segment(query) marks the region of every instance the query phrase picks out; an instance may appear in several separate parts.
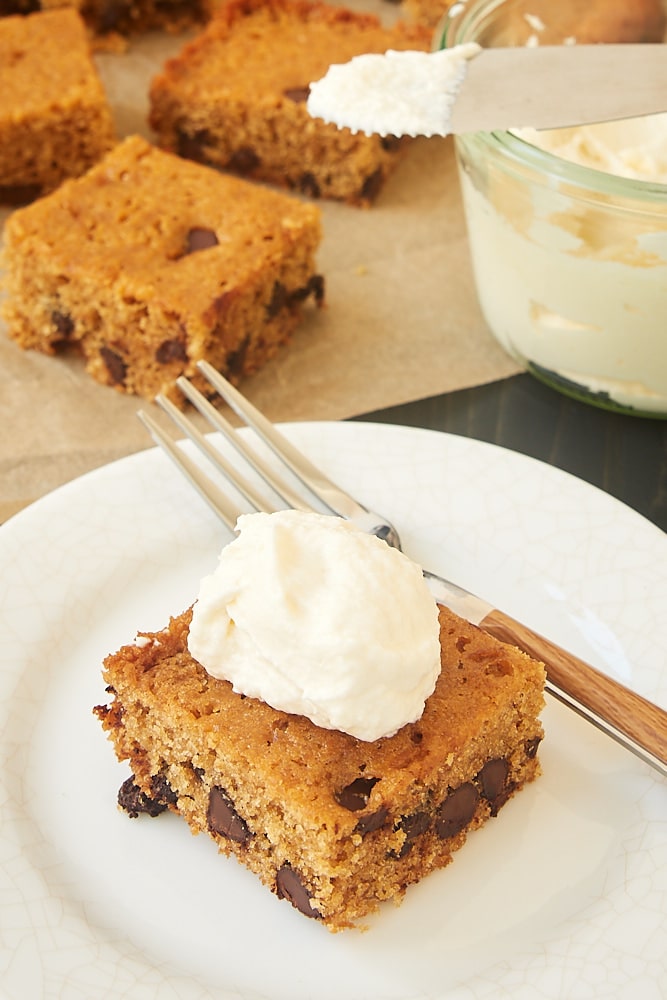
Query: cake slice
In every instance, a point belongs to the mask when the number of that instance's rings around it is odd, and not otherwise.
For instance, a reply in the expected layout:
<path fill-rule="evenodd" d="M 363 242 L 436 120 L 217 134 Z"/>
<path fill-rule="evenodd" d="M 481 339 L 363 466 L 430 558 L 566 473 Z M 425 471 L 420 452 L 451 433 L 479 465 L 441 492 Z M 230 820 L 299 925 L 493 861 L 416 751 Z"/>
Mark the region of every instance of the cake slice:
<path fill-rule="evenodd" d="M 324 76 L 330 64 L 346 62 L 360 53 L 410 49 L 430 50 L 432 34 L 427 29 L 398 24 L 388 29 L 373 15 L 304 0 L 232 0 L 222 6 L 203 32 L 167 63 L 150 87 L 150 122 L 160 146 L 177 154 L 317 197 L 331 198 L 368 206 L 377 196 L 406 142 L 402 140 L 357 134 L 311 117 L 305 108 L 309 84 Z"/>
<path fill-rule="evenodd" d="M 107 152 L 115 141 L 111 108 L 91 56 L 84 22 L 72 8 L 0 19 L 0 202 L 11 204 L 25 202 L 54 189 L 66 178 L 81 175 Z"/>
<path fill-rule="evenodd" d="M 206 21 L 219 0 L 0 0 L 0 15 L 27 14 L 40 10 L 73 9 L 80 13 L 92 35 L 104 37 L 113 34 L 119 38 L 136 35 L 147 31 L 162 30 L 175 33 Z"/>
<path fill-rule="evenodd" d="M 111 701 L 95 710 L 120 759 L 128 761 L 132 772 L 118 798 L 131 815 L 168 809 L 181 814 L 194 833 L 208 833 L 224 854 L 232 855 L 258 875 L 262 882 L 308 917 L 321 921 L 331 932 L 347 928 L 376 909 L 382 900 L 400 900 L 407 886 L 449 863 L 468 835 L 498 813 L 508 800 L 539 773 L 537 750 L 544 733 L 538 717 L 543 705 L 544 667 L 520 651 L 495 640 L 446 609 L 439 608 L 441 671 L 421 717 L 388 737 L 368 742 L 337 730 L 318 727 L 305 716 L 278 711 L 259 699 L 236 694 L 228 681 L 214 678 L 187 651 L 191 611 L 173 619 L 162 633 L 142 633 L 136 644 L 127 645 L 106 659 L 103 671 Z"/>
<path fill-rule="evenodd" d="M 318 207 L 162 152 L 136 135 L 123 141 L 83 177 L 67 182 L 50 195 L 12 214 L 6 225 L 4 255 L 6 301 L 2 307 L 9 334 L 20 346 L 48 353 L 71 346 L 83 352 L 88 372 L 101 383 L 151 399 L 161 392 L 172 393 L 175 380 L 182 373 L 198 382 L 196 362 L 205 358 L 234 381 L 257 370 L 287 341 L 301 317 L 305 300 L 323 301 L 323 281 L 315 269 L 315 254 L 322 233 Z"/>

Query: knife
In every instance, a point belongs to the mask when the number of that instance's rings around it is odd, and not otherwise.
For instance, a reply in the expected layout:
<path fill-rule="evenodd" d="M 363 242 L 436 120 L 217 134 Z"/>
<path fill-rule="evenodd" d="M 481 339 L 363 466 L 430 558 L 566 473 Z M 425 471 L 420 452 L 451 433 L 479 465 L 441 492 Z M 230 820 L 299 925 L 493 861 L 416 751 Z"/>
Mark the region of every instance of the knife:
<path fill-rule="evenodd" d="M 663 44 L 611 44 L 484 48 L 470 42 L 434 52 L 396 51 L 360 55 L 345 64 L 332 65 L 322 79 L 311 84 L 307 107 L 311 115 L 356 131 L 386 135 L 441 135 L 531 127 L 537 129 L 568 127 L 663 112 L 667 110 L 667 46 Z"/>
<path fill-rule="evenodd" d="M 547 666 L 545 690 L 648 764 L 667 778 L 667 712 L 521 623 L 482 599 L 434 573 L 424 570 L 423 575 L 435 600 L 497 639 L 518 647 Z"/>
<path fill-rule="evenodd" d="M 454 134 L 472 131 L 487 131 L 520 127 L 543 129 L 575 126 L 663 112 L 667 110 L 667 45 L 645 44 L 608 44 L 484 49 L 467 63 L 467 73 L 455 100 L 450 119 L 450 131 Z"/>

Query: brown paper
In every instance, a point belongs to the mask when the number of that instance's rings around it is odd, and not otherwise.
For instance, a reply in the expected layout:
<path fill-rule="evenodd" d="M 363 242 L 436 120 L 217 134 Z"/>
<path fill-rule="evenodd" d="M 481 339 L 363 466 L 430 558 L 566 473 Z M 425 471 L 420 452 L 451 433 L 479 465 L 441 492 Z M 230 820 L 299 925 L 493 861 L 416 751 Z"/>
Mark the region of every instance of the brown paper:
<path fill-rule="evenodd" d="M 505 377 L 519 370 L 488 333 L 475 295 L 451 139 L 417 139 L 370 210 L 321 201 L 324 235 L 317 262 L 326 282 L 326 308 L 309 310 L 291 343 L 261 372 L 244 382 L 242 389 L 273 421 L 339 419 Z M 149 446 L 151 442 L 136 416 L 137 409 L 155 405 L 92 382 L 78 359 L 67 355 L 49 357 L 19 349 L 1 330 L 0 341 L 0 518 L 5 518 L 53 488 L 108 461 Z M 178 51 L 185 39 L 155 35 L 133 42 L 125 54 L 104 53 L 95 57 L 115 113 L 119 137 L 137 131 L 151 139 L 146 120 L 148 83 L 168 54 Z M 373 10 L 372 1 L 357 6 Z"/>

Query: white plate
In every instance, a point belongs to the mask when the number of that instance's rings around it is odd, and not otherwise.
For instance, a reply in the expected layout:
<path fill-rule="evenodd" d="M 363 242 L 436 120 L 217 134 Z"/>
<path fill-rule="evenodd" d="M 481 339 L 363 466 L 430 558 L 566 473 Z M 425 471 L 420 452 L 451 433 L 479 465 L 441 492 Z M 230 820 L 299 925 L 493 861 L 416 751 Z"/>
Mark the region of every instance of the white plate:
<path fill-rule="evenodd" d="M 366 931 L 332 935 L 273 896 L 233 860 L 221 858 L 209 838 L 193 838 L 177 816 L 131 821 L 116 809 L 115 791 L 128 772 L 118 764 L 90 709 L 105 699 L 100 673 L 101 659 L 142 629 L 158 628 L 193 600 L 200 577 L 211 569 L 227 535 L 162 454 L 151 450 L 105 467 L 51 494 L 6 524 L 0 532 L 2 576 L 0 701 L 2 717 L 0 811 L 0 987 L 3 997 L 113 998 L 381 1000 L 622 997 L 659 1000 L 667 982 L 667 788 L 650 769 L 555 702 L 545 709 L 544 775 L 467 842 L 450 867 L 409 890 L 402 907 L 385 906 Z M 493 446 L 433 432 L 382 424 L 291 424 L 287 433 L 337 479 L 398 524 L 410 555 L 457 580 L 659 702 L 667 703 L 667 535 L 621 504 L 562 472 Z"/>

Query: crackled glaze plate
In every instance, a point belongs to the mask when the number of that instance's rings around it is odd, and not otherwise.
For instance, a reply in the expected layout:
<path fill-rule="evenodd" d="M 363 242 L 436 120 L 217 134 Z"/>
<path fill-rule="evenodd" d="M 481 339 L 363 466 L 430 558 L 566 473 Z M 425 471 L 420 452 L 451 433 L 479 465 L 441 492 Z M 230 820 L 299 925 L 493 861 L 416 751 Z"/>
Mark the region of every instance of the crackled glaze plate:
<path fill-rule="evenodd" d="M 544 712 L 543 776 L 508 803 L 497 818 L 471 836 L 450 867 L 409 890 L 401 907 L 384 906 L 362 933 L 330 934 L 279 900 L 205 837 L 194 838 L 176 815 L 130 820 L 116 809 L 116 790 L 128 771 L 117 763 L 91 709 L 106 698 L 99 670 L 102 658 L 141 631 L 159 628 L 194 599 L 200 577 L 212 568 L 228 534 L 160 452 L 152 450 L 102 468 L 49 495 L 1 527 L 0 692 L 0 996 L 131 1000 L 308 1000 L 464 1000 L 605 997 L 659 1000 L 667 980 L 667 785 L 652 770 L 556 702 Z M 447 575 L 664 706 L 667 701 L 667 535 L 617 501 L 556 469 L 485 443 L 427 431 L 382 424 L 289 424 L 285 431 L 328 473 L 400 526 L 406 552 L 431 569 Z"/>

